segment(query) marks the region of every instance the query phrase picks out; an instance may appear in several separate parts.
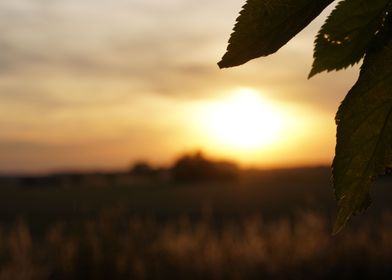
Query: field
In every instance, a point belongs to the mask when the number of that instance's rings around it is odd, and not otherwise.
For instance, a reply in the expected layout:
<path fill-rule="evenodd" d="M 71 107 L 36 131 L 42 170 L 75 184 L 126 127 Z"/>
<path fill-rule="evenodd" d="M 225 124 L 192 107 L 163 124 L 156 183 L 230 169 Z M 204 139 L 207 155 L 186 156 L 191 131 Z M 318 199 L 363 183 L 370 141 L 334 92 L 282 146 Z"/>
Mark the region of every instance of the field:
<path fill-rule="evenodd" d="M 0 190 L 0 279 L 252 279 L 369 279 L 389 279 L 392 272 L 392 207 L 392 177 L 381 178 L 372 190 L 373 205 L 365 215 L 357 217 L 337 236 L 331 236 L 331 228 L 336 208 L 330 183 L 330 168 L 313 168 L 261 171 L 254 170 L 242 171 L 236 180 L 189 183 L 174 182 L 165 176 L 151 177 L 88 175 L 82 180 L 39 180 L 11 178 L 2 178 Z"/>

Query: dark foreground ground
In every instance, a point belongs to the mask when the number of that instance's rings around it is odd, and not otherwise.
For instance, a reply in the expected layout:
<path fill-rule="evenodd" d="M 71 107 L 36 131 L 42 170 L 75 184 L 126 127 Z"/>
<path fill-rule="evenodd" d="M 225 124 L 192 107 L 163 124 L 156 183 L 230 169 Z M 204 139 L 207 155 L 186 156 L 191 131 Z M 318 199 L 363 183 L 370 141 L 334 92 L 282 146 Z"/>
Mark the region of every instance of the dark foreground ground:
<path fill-rule="evenodd" d="M 335 204 L 330 184 L 330 170 L 326 168 L 303 169 L 264 171 L 243 171 L 237 180 L 193 183 L 174 183 L 165 177 L 111 177 L 99 175 L 88 176 L 82 180 L 43 180 L 7 178 L 0 179 L 0 279 L 130 279 L 391 279 L 392 271 L 392 177 L 381 178 L 373 188 L 373 204 L 366 214 L 356 218 L 336 237 L 331 236 L 331 226 L 335 212 Z"/>

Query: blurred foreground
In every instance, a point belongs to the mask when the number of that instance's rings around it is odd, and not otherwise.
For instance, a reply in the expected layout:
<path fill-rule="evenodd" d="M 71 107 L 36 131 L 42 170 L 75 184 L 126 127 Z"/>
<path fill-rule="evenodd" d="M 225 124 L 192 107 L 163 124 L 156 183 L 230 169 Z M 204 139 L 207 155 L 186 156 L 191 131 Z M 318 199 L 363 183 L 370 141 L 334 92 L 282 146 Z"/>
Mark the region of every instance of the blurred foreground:
<path fill-rule="evenodd" d="M 214 180 L 173 180 L 165 176 L 153 176 L 150 172 L 114 179 L 98 173 L 79 180 L 77 186 L 73 180 L 46 181 L 42 178 L 29 186 L 25 179 L 3 178 L 0 190 L 0 279 L 224 279 L 390 279 L 392 271 L 392 210 L 390 206 L 392 199 L 392 181 L 390 177 L 381 178 L 374 189 L 372 208 L 365 215 L 355 219 L 336 237 L 331 237 L 331 226 L 335 212 L 335 204 L 330 184 L 330 171 L 328 167 L 265 171 L 240 171 L 228 181 L 219 177 Z"/>

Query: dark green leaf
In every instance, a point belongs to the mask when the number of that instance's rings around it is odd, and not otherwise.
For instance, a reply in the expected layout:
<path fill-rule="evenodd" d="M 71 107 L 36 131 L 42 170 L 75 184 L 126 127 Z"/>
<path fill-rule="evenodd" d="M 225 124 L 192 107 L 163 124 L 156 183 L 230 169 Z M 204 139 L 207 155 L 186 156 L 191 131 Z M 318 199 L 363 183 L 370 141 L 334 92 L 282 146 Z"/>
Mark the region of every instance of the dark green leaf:
<path fill-rule="evenodd" d="M 328 6 L 334 0 L 247 0 L 238 18 L 228 45 L 227 52 L 218 64 L 222 68 L 230 67 L 240 65 L 252 59 L 262 56 L 266 56 L 275 52 L 288 42 L 294 36 L 304 28 Z"/>
<path fill-rule="evenodd" d="M 339 232 L 351 215 L 359 213 L 368 207 L 370 201 L 369 190 L 372 179 L 381 174 L 385 168 L 392 165 L 392 40 L 388 39 L 386 42 L 378 41 L 366 56 L 358 81 L 350 91 L 340 107 L 336 117 L 338 127 L 336 153 L 333 165 L 333 171 L 335 194 L 339 203 L 339 212 L 334 228 L 334 233 Z M 392 38 L 389 32 L 388 37 Z"/>
<path fill-rule="evenodd" d="M 375 35 L 382 28 L 391 0 L 345 0 L 340 2 L 328 18 L 322 27 L 315 41 L 314 62 L 309 77 L 325 70 L 337 70 L 345 68 L 359 62 L 364 55 Z"/>

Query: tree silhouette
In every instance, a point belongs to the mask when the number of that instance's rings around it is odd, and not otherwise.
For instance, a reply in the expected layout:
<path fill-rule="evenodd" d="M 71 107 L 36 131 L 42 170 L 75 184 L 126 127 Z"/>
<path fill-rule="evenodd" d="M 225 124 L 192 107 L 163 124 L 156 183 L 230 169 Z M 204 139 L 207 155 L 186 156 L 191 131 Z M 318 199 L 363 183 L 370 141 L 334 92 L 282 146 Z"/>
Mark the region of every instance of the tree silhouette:
<path fill-rule="evenodd" d="M 238 176 L 238 168 L 235 164 L 228 162 L 223 162 L 213 161 L 205 158 L 201 152 L 196 152 L 195 154 L 185 155 L 181 157 L 177 160 L 172 168 L 172 174 L 174 181 L 179 182 L 190 182 L 213 181 L 228 181 L 236 179 Z"/>

